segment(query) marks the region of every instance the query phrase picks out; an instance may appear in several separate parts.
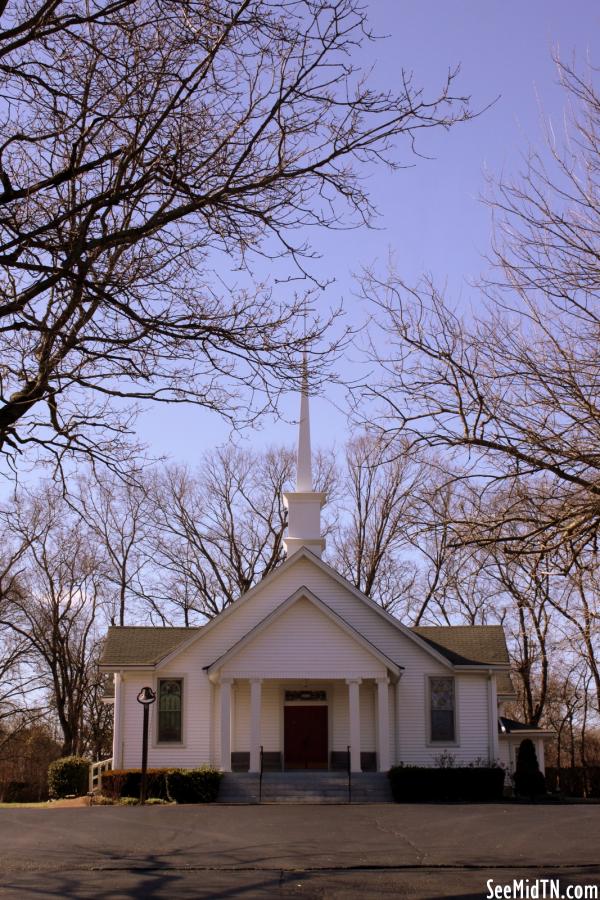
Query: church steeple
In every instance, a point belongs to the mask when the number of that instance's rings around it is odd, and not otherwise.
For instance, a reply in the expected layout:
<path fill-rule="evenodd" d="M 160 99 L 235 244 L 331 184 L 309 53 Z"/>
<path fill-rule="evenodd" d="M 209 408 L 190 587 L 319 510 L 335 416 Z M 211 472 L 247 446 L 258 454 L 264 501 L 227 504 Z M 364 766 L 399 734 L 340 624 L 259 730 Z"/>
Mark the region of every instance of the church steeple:
<path fill-rule="evenodd" d="M 300 414 L 298 436 L 296 491 L 284 493 L 284 501 L 288 511 L 288 534 L 284 541 L 285 550 L 288 557 L 304 546 L 320 557 L 325 546 L 325 540 L 321 537 L 320 520 L 320 511 L 325 502 L 326 494 L 313 490 L 310 430 L 310 416 L 308 390 L 307 362 L 305 355 L 300 407 Z"/>
<path fill-rule="evenodd" d="M 297 467 L 296 490 L 300 492 L 313 492 L 311 448 L 310 427 L 310 416 L 308 392 L 308 379 L 306 355 L 303 362 L 303 376 L 301 396 L 297 456 Z"/>

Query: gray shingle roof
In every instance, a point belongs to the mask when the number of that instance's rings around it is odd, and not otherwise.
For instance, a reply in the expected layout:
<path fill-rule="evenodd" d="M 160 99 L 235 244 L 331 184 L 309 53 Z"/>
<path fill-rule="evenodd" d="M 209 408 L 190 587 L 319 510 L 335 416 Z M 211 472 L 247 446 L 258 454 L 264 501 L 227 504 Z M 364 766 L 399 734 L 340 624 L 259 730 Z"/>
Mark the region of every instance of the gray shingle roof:
<path fill-rule="evenodd" d="M 411 629 L 451 662 L 457 665 L 506 664 L 510 663 L 503 626 L 498 625 L 489 626 L 418 626 Z M 497 682 L 498 694 L 513 694 L 514 690 L 509 673 L 498 673 Z"/>
<path fill-rule="evenodd" d="M 101 666 L 116 667 L 134 665 L 154 665 L 202 628 L 138 626 L 110 626 L 100 662 Z M 462 665 L 500 664 L 509 662 L 503 626 L 421 626 L 411 629 L 452 663 Z M 502 694 L 514 694 L 514 689 L 508 673 L 498 673 L 498 692 Z"/>
<path fill-rule="evenodd" d="M 193 634 L 199 632 L 201 628 L 138 626 L 110 626 L 108 631 L 99 665 L 108 666 L 151 665 L 155 664 L 181 644 L 188 640 Z"/>

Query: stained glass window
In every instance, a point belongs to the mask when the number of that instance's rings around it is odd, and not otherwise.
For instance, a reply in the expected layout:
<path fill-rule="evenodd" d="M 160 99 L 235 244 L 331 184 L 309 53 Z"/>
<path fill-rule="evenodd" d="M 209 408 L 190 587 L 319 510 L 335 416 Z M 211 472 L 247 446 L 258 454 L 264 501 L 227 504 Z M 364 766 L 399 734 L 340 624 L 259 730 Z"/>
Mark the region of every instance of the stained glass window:
<path fill-rule="evenodd" d="M 455 712 L 454 679 L 450 677 L 430 677 L 430 737 L 432 741 L 455 742 Z"/>
<path fill-rule="evenodd" d="M 182 679 L 163 679 L 159 681 L 158 700 L 158 742 L 181 742 L 182 738 Z"/>

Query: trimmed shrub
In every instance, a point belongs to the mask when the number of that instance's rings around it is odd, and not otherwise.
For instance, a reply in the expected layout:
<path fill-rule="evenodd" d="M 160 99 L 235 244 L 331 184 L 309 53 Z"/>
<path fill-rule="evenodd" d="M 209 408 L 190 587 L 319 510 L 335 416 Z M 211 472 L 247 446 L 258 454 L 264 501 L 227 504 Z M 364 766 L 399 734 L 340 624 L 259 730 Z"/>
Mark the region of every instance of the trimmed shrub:
<path fill-rule="evenodd" d="M 48 785 L 50 797 L 57 799 L 63 798 L 69 795 L 80 796 L 87 793 L 89 784 L 89 771 L 90 763 L 87 759 L 76 756 L 70 756 L 57 759 L 48 766 Z"/>
<path fill-rule="evenodd" d="M 535 747 L 531 739 L 527 738 L 521 742 L 518 751 L 514 779 L 515 790 L 519 796 L 533 799 L 546 793 L 545 779 L 539 768 Z"/>
<path fill-rule="evenodd" d="M 121 769 L 112 770 L 102 773 L 101 782 L 101 790 L 104 795 L 116 799 L 127 797 L 135 797 L 139 798 L 141 785 L 141 769 Z M 167 791 L 167 776 L 170 770 L 166 769 L 153 768 L 147 770 L 147 795 L 165 800 L 169 799 Z"/>
<path fill-rule="evenodd" d="M 183 769 L 170 771 L 167 777 L 167 788 L 170 799 L 180 803 L 205 803 L 214 802 L 217 798 L 222 775 L 220 771 L 211 767 L 206 766 L 188 770 Z"/>
<path fill-rule="evenodd" d="M 438 767 L 401 766 L 390 769 L 389 775 L 393 797 L 396 802 L 423 802 L 430 801 L 445 802 L 452 801 L 491 802 L 503 800 L 504 770 L 496 766 Z"/>

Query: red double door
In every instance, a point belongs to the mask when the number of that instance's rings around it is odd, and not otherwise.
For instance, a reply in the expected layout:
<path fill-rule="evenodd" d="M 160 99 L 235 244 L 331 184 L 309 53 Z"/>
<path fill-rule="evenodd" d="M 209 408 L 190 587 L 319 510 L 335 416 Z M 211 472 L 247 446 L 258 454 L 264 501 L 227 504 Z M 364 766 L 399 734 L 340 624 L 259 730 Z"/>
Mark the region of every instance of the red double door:
<path fill-rule="evenodd" d="M 328 711 L 327 706 L 311 706 L 292 705 L 284 707 L 284 765 L 286 769 L 328 769 Z"/>

